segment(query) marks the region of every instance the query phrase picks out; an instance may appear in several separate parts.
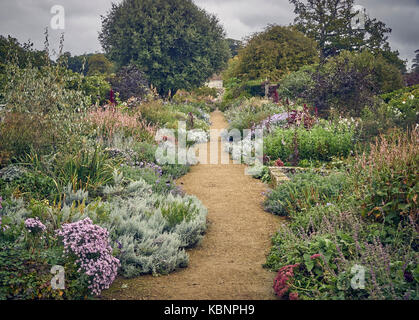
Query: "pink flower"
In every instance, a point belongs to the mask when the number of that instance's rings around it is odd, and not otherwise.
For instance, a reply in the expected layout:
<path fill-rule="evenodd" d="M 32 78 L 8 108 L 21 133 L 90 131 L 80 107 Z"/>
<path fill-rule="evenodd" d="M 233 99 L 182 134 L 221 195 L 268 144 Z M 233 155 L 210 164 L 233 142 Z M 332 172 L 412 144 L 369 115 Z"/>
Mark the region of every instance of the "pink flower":
<path fill-rule="evenodd" d="M 277 275 L 275 279 L 274 280 L 274 285 L 273 287 L 275 292 L 279 298 L 281 298 L 289 291 L 291 283 L 292 283 L 294 275 L 294 269 L 298 267 L 299 267 L 300 264 L 297 264 L 293 265 L 289 265 L 285 266 L 279 270 Z"/>
<path fill-rule="evenodd" d="M 298 293 L 296 292 L 291 292 L 289 295 L 289 299 L 292 300 L 298 300 L 299 296 L 298 298 Z"/>
<path fill-rule="evenodd" d="M 322 254 L 315 254 L 311 256 L 310 259 L 312 260 L 322 257 Z"/>
<path fill-rule="evenodd" d="M 118 259 L 112 256 L 112 249 L 109 243 L 109 234 L 107 230 L 99 226 L 93 224 L 89 218 L 74 223 L 64 224 L 61 229 L 57 231 L 57 234 L 62 237 L 66 254 L 73 253 L 78 257 L 79 270 L 89 276 L 91 281 L 89 288 L 92 294 L 99 295 L 103 289 L 108 289 L 116 277 L 120 262 Z"/>

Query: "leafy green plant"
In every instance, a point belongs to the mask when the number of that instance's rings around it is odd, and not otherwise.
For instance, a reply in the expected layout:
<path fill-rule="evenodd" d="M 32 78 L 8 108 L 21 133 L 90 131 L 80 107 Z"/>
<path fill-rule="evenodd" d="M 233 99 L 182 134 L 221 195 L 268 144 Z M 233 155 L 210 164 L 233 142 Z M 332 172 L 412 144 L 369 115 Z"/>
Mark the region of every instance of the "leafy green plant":
<path fill-rule="evenodd" d="M 345 157 L 349 156 L 354 147 L 354 130 L 350 126 L 336 126 L 336 122 L 329 124 L 323 124 L 315 125 L 312 129 L 308 130 L 302 127 L 296 128 L 299 155 L 300 159 L 313 160 L 329 161 L 334 157 L 338 156 Z M 287 162 L 294 151 L 294 130 L 290 130 L 285 128 L 277 128 L 273 133 L 267 136 L 264 140 L 264 153 L 272 159 L 282 159 Z"/>
<path fill-rule="evenodd" d="M 313 173 L 303 173 L 294 175 L 291 181 L 285 182 L 269 193 L 264 205 L 266 210 L 272 213 L 283 216 L 291 216 L 296 212 L 307 210 L 311 207 L 317 205 L 336 202 L 343 195 L 342 191 L 347 183 L 348 178 L 343 174 L 332 174 L 328 176 L 323 176 Z"/>
<path fill-rule="evenodd" d="M 188 222 L 194 219 L 197 209 L 194 205 L 191 199 L 187 202 L 174 202 L 168 203 L 161 208 L 161 212 L 163 216 L 168 222 L 171 227 L 173 227 L 180 223 L 184 221 Z"/>
<path fill-rule="evenodd" d="M 113 175 L 114 167 L 116 164 L 113 160 L 109 159 L 100 149 L 96 148 L 95 150 L 91 151 L 84 149 L 74 155 L 67 155 L 60 161 L 60 165 L 57 166 L 57 178 L 61 186 L 65 186 L 70 182 L 75 189 L 82 189 L 92 191 L 97 191 L 98 188 L 107 184 L 113 180 Z"/>
<path fill-rule="evenodd" d="M 353 165 L 351 172 L 357 182 L 357 186 L 361 203 L 362 213 L 366 216 L 372 216 L 379 220 L 383 220 L 388 223 L 396 225 L 402 220 L 406 220 L 410 218 L 417 223 L 419 218 L 418 213 L 418 202 L 417 195 L 419 191 L 417 175 L 417 168 L 419 164 L 417 141 L 419 134 L 418 129 L 411 131 L 410 136 L 397 130 L 386 136 L 383 135 L 376 139 L 375 143 L 371 145 L 371 150 L 357 158 Z"/>

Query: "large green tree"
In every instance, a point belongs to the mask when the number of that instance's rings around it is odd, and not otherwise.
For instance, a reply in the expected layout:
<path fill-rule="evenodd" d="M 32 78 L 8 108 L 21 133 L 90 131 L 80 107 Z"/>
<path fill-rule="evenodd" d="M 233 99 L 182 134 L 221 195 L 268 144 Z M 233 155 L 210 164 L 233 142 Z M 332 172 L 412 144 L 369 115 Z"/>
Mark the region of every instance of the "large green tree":
<path fill-rule="evenodd" d="M 336 55 L 343 50 L 354 51 L 360 51 L 366 49 L 373 52 L 381 53 L 383 51 L 389 52 L 390 48 L 387 39 L 389 34 L 392 30 L 385 25 L 386 24 L 361 12 L 357 11 L 354 5 L 354 0 L 289 0 L 295 7 L 294 13 L 296 14 L 295 23 L 298 28 L 307 35 L 315 39 L 319 44 L 322 58 Z M 389 60 L 394 59 L 394 55 L 398 56 L 398 52 L 393 52 L 393 56 L 387 53 Z M 356 27 L 354 23 L 357 17 L 363 17 L 358 25 Z M 396 63 L 401 63 L 399 59 Z"/>
<path fill-rule="evenodd" d="M 230 55 L 228 45 L 225 39 L 225 34 L 216 17 L 199 8 L 190 0 L 125 0 L 119 4 L 113 4 L 109 13 L 102 18 L 102 29 L 99 38 L 103 48 L 110 58 L 120 66 L 124 66 L 133 63 L 143 70 L 153 85 L 163 94 L 180 89 L 189 89 L 200 86 L 213 74 L 223 69 Z"/>
<path fill-rule="evenodd" d="M 230 49 L 232 57 L 234 57 L 238 55 L 238 51 L 243 47 L 243 43 L 242 41 L 229 38 L 227 39 L 226 39 Z"/>
<path fill-rule="evenodd" d="M 231 75 L 240 79 L 251 80 L 268 79 L 272 81 L 279 81 L 284 75 L 297 70 L 304 65 L 311 64 L 318 62 L 318 51 L 316 42 L 294 28 L 275 25 L 270 25 L 262 32 L 256 33 L 248 39 L 246 46 L 240 50 L 234 66 L 234 70 Z"/>

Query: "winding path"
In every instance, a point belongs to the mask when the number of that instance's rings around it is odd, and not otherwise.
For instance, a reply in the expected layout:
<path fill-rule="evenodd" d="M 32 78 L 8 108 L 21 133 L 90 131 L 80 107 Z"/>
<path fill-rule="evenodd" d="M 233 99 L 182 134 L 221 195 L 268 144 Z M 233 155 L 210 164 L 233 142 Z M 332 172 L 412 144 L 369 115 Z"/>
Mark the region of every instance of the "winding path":
<path fill-rule="evenodd" d="M 144 276 L 133 279 L 117 279 L 109 290 L 102 295 L 106 299 L 167 300 L 261 300 L 276 299 L 272 287 L 275 274 L 262 267 L 271 245 L 270 239 L 280 226 L 282 220 L 278 217 L 265 212 L 260 204 L 263 200 L 262 192 L 266 191 L 266 185 L 244 174 L 245 165 L 199 165 L 192 167 L 191 172 L 177 181 L 177 185 L 181 185 L 186 193 L 197 196 L 208 209 L 208 217 L 209 227 L 202 243 L 196 248 L 188 251 L 190 258 L 189 266 L 166 276 Z M 211 114 L 212 129 L 220 129 L 228 127 L 222 112 L 217 111 Z"/>

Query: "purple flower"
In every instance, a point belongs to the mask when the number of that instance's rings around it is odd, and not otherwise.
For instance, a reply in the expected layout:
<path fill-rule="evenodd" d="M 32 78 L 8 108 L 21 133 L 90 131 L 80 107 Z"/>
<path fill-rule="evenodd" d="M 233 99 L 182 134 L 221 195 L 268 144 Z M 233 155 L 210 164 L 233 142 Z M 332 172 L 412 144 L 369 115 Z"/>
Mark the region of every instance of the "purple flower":
<path fill-rule="evenodd" d="M 46 230 L 46 226 L 40 221 L 38 217 L 34 218 L 36 219 L 30 218 L 26 219 L 25 222 L 25 226 L 31 234 L 32 233 L 41 233 L 45 231 Z"/>
<path fill-rule="evenodd" d="M 90 277 L 89 288 L 92 294 L 99 295 L 104 289 L 108 289 L 116 277 L 120 262 L 118 259 L 112 256 L 112 249 L 109 243 L 109 234 L 106 229 L 93 224 L 89 218 L 74 223 L 64 224 L 60 230 L 55 232 L 61 237 L 67 254 L 72 253 L 78 258 L 76 262 L 79 266 L 79 271 L 84 273 Z"/>

